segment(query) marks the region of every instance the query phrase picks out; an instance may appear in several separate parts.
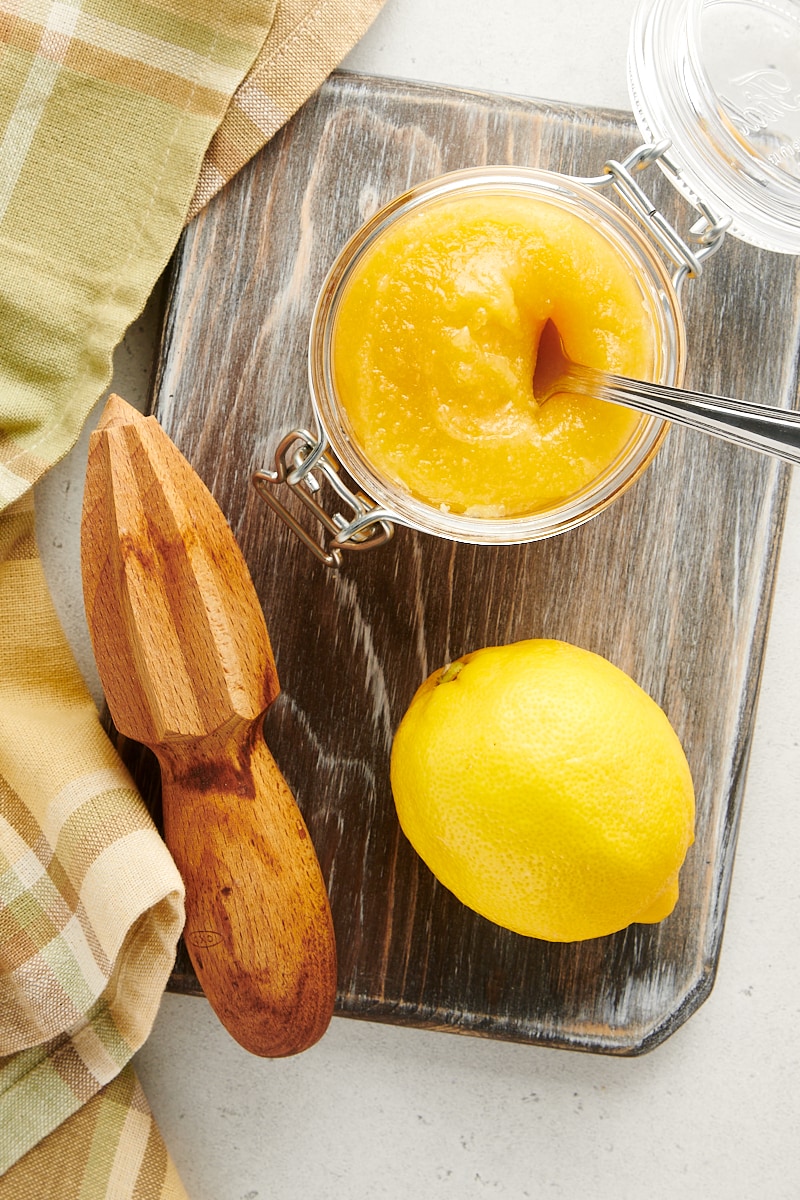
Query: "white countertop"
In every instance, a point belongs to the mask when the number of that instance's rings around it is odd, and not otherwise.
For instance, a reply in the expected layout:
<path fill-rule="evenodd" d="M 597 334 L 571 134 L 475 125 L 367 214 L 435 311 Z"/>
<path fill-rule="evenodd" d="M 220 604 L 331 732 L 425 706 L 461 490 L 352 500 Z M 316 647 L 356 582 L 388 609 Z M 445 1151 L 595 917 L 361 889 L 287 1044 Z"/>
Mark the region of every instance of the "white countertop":
<path fill-rule="evenodd" d="M 800 593 L 800 493 L 795 481 L 786 525 L 720 967 L 710 999 L 668 1041 L 641 1059 L 617 1059 L 336 1019 L 320 1044 L 295 1059 L 272 1061 L 252 1058 L 233 1042 L 202 999 L 166 995 L 151 1038 L 136 1059 L 141 1080 L 192 1200 L 467 1200 L 489 1196 L 667 1200 L 689 1190 L 709 1200 L 795 1200 L 800 1194 L 798 1070 L 800 1066 L 800 870 L 800 645 L 795 614 Z M 634 0 L 493 0 L 389 0 L 374 26 L 343 64 L 352 70 L 629 110 L 624 57 Z M 78 535 L 86 439 L 37 489 L 41 549 L 57 606 L 96 697 L 100 696 L 82 613 L 78 559 Z M 145 313 L 117 352 L 114 388 L 133 403 L 144 404 L 155 341 L 154 314 Z"/>

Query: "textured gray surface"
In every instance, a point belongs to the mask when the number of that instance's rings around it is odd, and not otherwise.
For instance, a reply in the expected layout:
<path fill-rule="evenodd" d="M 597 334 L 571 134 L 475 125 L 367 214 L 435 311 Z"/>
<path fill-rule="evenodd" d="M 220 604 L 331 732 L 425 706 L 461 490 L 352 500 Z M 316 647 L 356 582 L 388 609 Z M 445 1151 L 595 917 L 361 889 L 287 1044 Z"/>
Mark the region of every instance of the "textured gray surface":
<path fill-rule="evenodd" d="M 796 1082 L 800 1061 L 797 945 L 800 746 L 800 639 L 797 635 L 796 598 L 800 592 L 800 492 L 794 486 L 787 519 L 719 973 L 710 999 L 675 1036 L 643 1059 L 618 1060 L 336 1019 L 323 1042 L 299 1059 L 269 1062 L 249 1058 L 224 1032 L 203 1000 L 167 995 L 150 1041 L 137 1058 L 143 1084 L 193 1200 L 408 1200 L 470 1200 L 484 1196 L 670 1200 L 681 1188 L 718 1200 L 795 1200 L 800 1188 L 796 1132 L 800 1115 Z M 490 8 L 473 0 L 388 0 L 386 9 L 346 65 L 358 70 L 620 108 L 627 107 L 624 56 L 632 0 L 553 4 L 538 0 L 501 0 Z M 88 673 L 92 674 L 82 622 L 76 548 L 84 453 L 79 450 L 39 488 L 40 532 L 54 595 Z M 129 336 L 119 354 L 116 387 L 133 402 L 149 374 L 153 341 L 140 332 Z"/>

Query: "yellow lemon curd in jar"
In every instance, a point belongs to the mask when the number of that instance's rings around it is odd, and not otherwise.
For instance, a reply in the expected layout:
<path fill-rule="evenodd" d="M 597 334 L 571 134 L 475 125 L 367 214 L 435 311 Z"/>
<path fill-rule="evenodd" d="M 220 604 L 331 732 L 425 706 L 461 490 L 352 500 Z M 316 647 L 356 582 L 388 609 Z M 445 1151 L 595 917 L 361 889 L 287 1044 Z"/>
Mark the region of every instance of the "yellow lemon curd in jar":
<path fill-rule="evenodd" d="M 479 518 L 512 518 L 552 507 L 586 486 L 617 458 L 641 418 L 630 409 L 564 393 L 537 405 L 531 388 L 539 337 L 546 320 L 553 320 L 573 361 L 636 377 L 653 378 L 653 321 L 629 263 L 589 221 L 549 200 L 504 192 L 445 197 L 401 218 L 382 233 L 357 264 L 342 296 L 333 335 L 332 360 L 337 393 L 353 438 L 376 472 L 435 508 Z"/>

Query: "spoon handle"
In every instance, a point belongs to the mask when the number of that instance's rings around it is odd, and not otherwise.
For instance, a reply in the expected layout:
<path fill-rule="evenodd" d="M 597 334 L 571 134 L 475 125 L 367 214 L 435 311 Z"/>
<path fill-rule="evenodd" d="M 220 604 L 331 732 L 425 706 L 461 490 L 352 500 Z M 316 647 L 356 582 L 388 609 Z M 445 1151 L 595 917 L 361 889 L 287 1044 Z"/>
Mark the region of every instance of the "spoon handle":
<path fill-rule="evenodd" d="M 572 367 L 569 372 L 570 386 L 573 390 L 626 406 L 795 463 L 800 463 L 800 412 L 724 397 L 714 396 L 659 384 L 652 384 L 581 367 Z"/>

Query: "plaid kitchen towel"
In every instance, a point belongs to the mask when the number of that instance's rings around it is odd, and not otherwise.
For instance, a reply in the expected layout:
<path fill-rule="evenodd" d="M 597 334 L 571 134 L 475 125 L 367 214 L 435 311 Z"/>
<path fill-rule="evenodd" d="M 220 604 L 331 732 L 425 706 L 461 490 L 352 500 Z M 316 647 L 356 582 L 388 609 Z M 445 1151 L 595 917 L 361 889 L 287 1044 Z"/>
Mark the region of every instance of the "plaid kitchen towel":
<path fill-rule="evenodd" d="M 315 0 L 280 0 L 270 32 L 245 82 L 235 95 L 222 123 L 210 144 L 190 207 L 189 216 L 194 216 L 266 142 L 311 94 L 312 87 L 329 73 L 360 37 L 375 17 L 384 0 L 355 0 L 320 3 Z"/>
<path fill-rule="evenodd" d="M 104 1130 L 142 1136 L 146 1106 L 139 1100 L 133 1125 L 118 1121 L 120 1087 L 84 1113 L 81 1107 L 115 1079 L 148 1033 L 172 964 L 183 917 L 182 882 L 137 793 L 103 731 L 47 594 L 33 534 L 33 506 L 28 495 L 3 513 L 0 538 L 0 971 L 0 1171 L 17 1162 L 17 1169 L 0 1180 L 0 1195 L 20 1198 L 106 1195 L 106 1190 L 64 1190 L 73 1173 L 109 1180 L 116 1156 Z M 53 1152 L 39 1153 L 52 1129 L 66 1120 Z M 46 1159 L 60 1189 L 37 1186 Z M 98 1162 L 95 1137 L 105 1158 Z"/>
<path fill-rule="evenodd" d="M 0 693 L 0 1174 L 0 1200 L 185 1197 L 128 1061 L 150 1031 L 183 919 L 181 881 L 125 770 L 104 734 L 50 602 L 35 542 L 31 485 L 73 445 L 82 423 L 110 380 L 112 350 L 145 303 L 186 221 L 232 176 L 317 86 L 373 19 L 384 0 L 379 0 L 174 0 L 0 0 Z"/>

